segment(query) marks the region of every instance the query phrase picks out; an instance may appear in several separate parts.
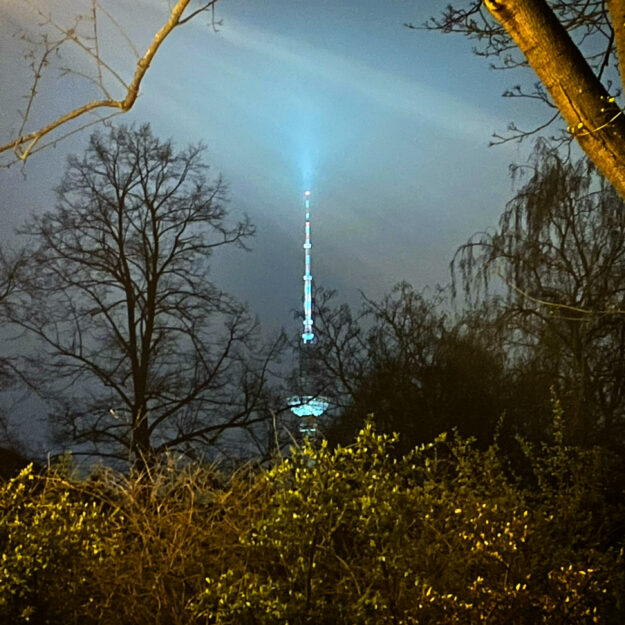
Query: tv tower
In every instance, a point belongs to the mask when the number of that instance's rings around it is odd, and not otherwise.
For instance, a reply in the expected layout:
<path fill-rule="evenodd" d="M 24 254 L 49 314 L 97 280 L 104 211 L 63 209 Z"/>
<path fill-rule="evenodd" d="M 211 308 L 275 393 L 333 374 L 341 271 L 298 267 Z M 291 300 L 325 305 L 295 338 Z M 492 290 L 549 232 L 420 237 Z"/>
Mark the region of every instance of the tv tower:
<path fill-rule="evenodd" d="M 312 289 L 311 260 L 310 223 L 310 191 L 305 191 L 305 207 L 306 211 L 305 216 L 305 241 L 303 246 L 305 251 L 305 263 L 304 288 L 304 331 L 302 335 L 302 340 L 304 344 L 313 342 L 315 338 L 313 331 L 312 306 Z"/>
<path fill-rule="evenodd" d="M 313 328 L 312 295 L 311 252 L 310 201 L 310 191 L 306 191 L 304 196 L 305 202 L 305 238 L 303 247 L 305 252 L 304 299 L 304 330 L 302 334 L 302 348 L 299 355 L 300 361 L 300 385 L 305 391 L 309 389 L 310 381 L 306 379 L 306 345 L 316 343 Z M 306 439 L 317 435 L 317 427 L 316 420 L 325 412 L 329 404 L 326 398 L 317 395 L 303 394 L 287 398 L 292 413 L 300 419 L 299 431 Z"/>

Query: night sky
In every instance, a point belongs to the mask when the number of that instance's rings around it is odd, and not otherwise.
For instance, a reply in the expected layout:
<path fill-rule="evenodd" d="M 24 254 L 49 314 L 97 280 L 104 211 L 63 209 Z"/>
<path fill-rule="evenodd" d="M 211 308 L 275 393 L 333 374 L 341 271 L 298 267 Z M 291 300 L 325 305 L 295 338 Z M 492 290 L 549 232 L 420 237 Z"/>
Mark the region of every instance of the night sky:
<path fill-rule="evenodd" d="M 536 111 L 500 97 L 505 88 L 517 83 L 520 76 L 489 70 L 487 61 L 471 54 L 471 43 L 461 37 L 406 29 L 404 22 L 420 24 L 446 4 L 430 0 L 222 0 L 217 6 L 217 18 L 224 22 L 215 33 L 203 17 L 179 30 L 163 45 L 146 77 L 137 105 L 129 114 L 115 118 L 116 123 L 149 122 L 157 136 L 174 138 L 178 146 L 202 140 L 208 147 L 207 161 L 229 181 L 232 214 L 248 213 L 258 229 L 251 254 L 238 251 L 215 257 L 214 274 L 223 288 L 246 300 L 268 329 L 285 326 L 299 333 L 291 311 L 300 307 L 303 269 L 304 190 L 312 190 L 313 278 L 317 284 L 337 289 L 343 300 L 358 302 L 358 289 L 378 298 L 403 279 L 418 287 L 449 282 L 448 264 L 456 248 L 477 230 L 493 227 L 512 192 L 508 164 L 524 159 L 528 146 L 487 147 L 493 131 L 504 131 L 509 121 L 531 127 Z M 61 179 L 66 154 L 83 152 L 88 131 L 32 157 L 26 166 L 0 170 L 0 231 L 4 240 L 24 217 L 53 205 L 52 187 Z M 18 124 L 19 98 L 28 91 L 28 74 L 19 41 L 11 37 L 17 23 L 34 23 L 15 0 L 0 0 L 0 136 L 4 141 Z M 167 2 L 109 2 L 105 4 L 124 24 L 141 51 L 165 18 Z M 82 104 L 91 92 L 78 79 L 53 77 L 42 85 L 37 115 L 44 121 L 51 113 Z M 122 41 L 103 29 L 103 55 L 127 77 L 133 72 Z M 73 60 L 88 69 L 78 54 Z"/>

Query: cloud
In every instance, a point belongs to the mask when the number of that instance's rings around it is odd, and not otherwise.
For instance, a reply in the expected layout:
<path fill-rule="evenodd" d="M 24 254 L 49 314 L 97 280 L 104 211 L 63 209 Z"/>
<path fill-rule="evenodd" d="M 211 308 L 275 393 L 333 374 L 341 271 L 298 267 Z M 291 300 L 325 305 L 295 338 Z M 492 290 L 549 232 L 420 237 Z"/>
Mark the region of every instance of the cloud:
<path fill-rule="evenodd" d="M 492 114 L 488 114 L 453 95 L 388 71 L 377 69 L 355 60 L 286 36 L 246 25 L 236 20 L 228 19 L 227 24 L 220 32 L 221 37 L 234 46 L 270 60 L 285 71 L 293 72 L 302 76 L 326 81 L 360 94 L 382 110 L 405 116 L 421 123 L 432 124 L 449 133 L 473 141 L 477 140 L 484 144 L 494 123 Z"/>

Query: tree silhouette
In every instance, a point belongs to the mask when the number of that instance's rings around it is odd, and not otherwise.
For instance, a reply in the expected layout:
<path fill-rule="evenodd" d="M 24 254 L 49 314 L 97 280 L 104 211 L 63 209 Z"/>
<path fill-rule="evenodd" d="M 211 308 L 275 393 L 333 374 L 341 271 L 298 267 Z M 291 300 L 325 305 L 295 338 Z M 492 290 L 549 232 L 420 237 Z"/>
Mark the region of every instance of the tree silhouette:
<path fill-rule="evenodd" d="M 31 237 L 30 260 L 15 273 L 16 288 L 3 300 L 2 313 L 6 321 L 36 340 L 34 348 L 15 363 L 26 380 L 47 398 L 57 402 L 56 419 L 63 432 L 95 453 L 133 459 L 141 467 L 162 451 L 174 448 L 192 454 L 196 442 L 213 445 L 226 430 L 245 427 L 265 417 L 262 413 L 269 364 L 280 348 L 281 338 L 265 349 L 257 339 L 257 321 L 238 303 L 208 279 L 208 262 L 215 249 L 231 245 L 242 247 L 254 231 L 248 220 L 229 225 L 225 205 L 225 186 L 220 177 L 208 180 L 200 144 L 177 152 L 171 141 L 160 141 L 146 125 L 138 129 L 122 127 L 110 129 L 109 135 L 93 134 L 83 158 L 70 157 L 63 180 L 57 189 L 57 207 L 30 221 L 23 231 Z"/>
<path fill-rule="evenodd" d="M 502 279 L 504 287 L 499 323 L 506 328 L 502 335 L 509 355 L 526 369 L 541 372 L 558 388 L 569 424 L 569 434 L 579 443 L 622 441 L 625 397 L 625 339 L 623 310 L 625 306 L 625 214 L 622 200 L 587 159 L 568 164 L 556 154 L 538 150 L 529 169 L 528 179 L 507 206 L 495 231 L 477 234 L 458 250 L 452 266 L 468 297 L 478 305 L 492 280 Z"/>
<path fill-rule="evenodd" d="M 399 452 L 404 453 L 415 445 L 424 443 L 442 432 L 456 429 L 463 435 L 476 437 L 481 445 L 487 445 L 492 442 L 499 419 L 508 406 L 507 401 L 513 395 L 514 383 L 505 367 L 505 356 L 495 337 L 489 335 L 486 321 L 468 315 L 454 321 L 444 310 L 445 292 L 418 293 L 406 282 L 395 285 L 393 290 L 378 302 L 364 297 L 361 311 L 355 316 L 346 305 L 333 305 L 333 293 L 317 289 L 317 309 L 316 324 L 319 340 L 311 354 L 311 371 L 321 392 L 332 398 L 332 404 L 340 413 L 327 427 L 327 436 L 331 443 L 350 443 L 361 427 L 367 415 L 371 414 L 380 431 L 400 434 Z"/>

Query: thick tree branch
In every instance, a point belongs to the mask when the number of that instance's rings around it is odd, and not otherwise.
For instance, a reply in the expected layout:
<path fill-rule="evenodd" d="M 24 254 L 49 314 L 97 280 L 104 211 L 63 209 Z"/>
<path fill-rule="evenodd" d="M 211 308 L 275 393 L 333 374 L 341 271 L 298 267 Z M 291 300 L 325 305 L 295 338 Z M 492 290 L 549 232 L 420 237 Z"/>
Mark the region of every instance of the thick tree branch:
<path fill-rule="evenodd" d="M 564 27 L 556 17 L 545 0 L 484 0 L 485 5 L 493 16 L 514 40 L 550 94 L 579 144 L 615 188 L 621 197 L 625 198 L 625 118 L 614 104 L 614 100 L 603 86 Z M 622 4 L 621 0 L 617 0 L 610 5 L 619 11 Z M 616 24 L 614 31 L 623 30 L 622 24 Z M 624 35 L 620 31 L 618 39 Z"/>

